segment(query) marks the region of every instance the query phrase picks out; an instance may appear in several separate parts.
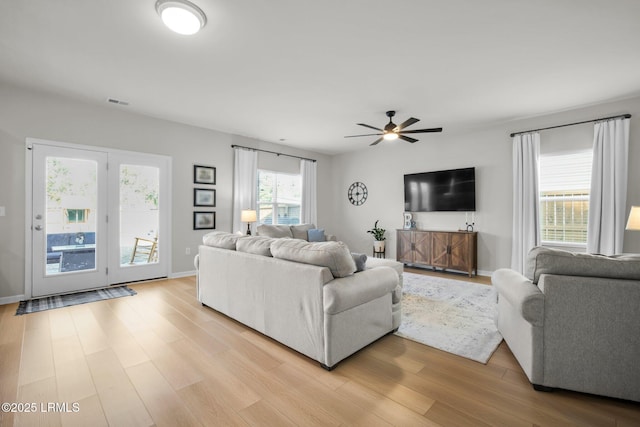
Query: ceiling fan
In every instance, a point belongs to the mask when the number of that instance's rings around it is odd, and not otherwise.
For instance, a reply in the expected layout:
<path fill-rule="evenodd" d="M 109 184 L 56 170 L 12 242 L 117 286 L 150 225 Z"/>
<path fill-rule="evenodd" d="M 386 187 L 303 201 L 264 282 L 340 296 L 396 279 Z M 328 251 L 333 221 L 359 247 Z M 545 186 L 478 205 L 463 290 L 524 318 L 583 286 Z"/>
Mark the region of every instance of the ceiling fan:
<path fill-rule="evenodd" d="M 419 119 L 411 117 L 399 125 L 395 125 L 392 121 L 392 119 L 395 115 L 395 111 L 387 111 L 386 114 L 389 119 L 389 123 L 382 129 L 377 128 L 363 123 L 357 123 L 358 125 L 379 131 L 380 133 L 356 135 L 345 136 L 345 138 L 368 136 L 379 136 L 381 137 L 369 145 L 373 146 L 384 140 L 394 140 L 399 138 L 410 143 L 414 143 L 419 140 L 408 136 L 405 134 L 427 133 L 442 132 L 442 128 L 417 129 L 413 130 L 403 130 L 407 127 L 410 126 L 419 121 Z"/>

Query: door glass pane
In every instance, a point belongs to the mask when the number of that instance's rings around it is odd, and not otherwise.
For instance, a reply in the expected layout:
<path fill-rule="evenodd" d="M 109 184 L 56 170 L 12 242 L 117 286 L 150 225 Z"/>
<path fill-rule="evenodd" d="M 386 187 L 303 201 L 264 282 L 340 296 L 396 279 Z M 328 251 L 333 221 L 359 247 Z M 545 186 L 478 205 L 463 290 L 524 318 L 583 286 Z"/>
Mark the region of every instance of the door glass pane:
<path fill-rule="evenodd" d="M 119 173 L 120 189 L 120 266 L 134 266 L 158 262 L 160 249 L 159 222 L 159 182 L 160 173 L 159 168 L 148 166 L 121 164 Z"/>
<path fill-rule="evenodd" d="M 97 198 L 98 189 L 97 182 L 97 162 L 92 160 L 77 159 L 58 157 L 46 157 L 46 219 L 45 223 L 46 231 L 46 276 L 77 271 L 94 270 L 96 262 L 95 246 L 96 240 Z"/>

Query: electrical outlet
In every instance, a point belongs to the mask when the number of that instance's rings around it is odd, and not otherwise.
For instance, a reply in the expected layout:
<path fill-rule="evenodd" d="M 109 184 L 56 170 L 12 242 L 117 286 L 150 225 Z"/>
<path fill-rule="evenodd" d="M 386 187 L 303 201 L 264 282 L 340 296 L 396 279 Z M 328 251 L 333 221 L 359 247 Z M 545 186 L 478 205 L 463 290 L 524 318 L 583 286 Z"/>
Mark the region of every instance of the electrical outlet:
<path fill-rule="evenodd" d="M 5 208 L 4 206 L 0 206 L 0 217 L 4 217 L 6 213 L 5 212 Z"/>
<path fill-rule="evenodd" d="M 185 254 L 188 255 L 192 254 L 191 253 L 191 248 L 189 247 L 188 246 L 185 250 Z"/>

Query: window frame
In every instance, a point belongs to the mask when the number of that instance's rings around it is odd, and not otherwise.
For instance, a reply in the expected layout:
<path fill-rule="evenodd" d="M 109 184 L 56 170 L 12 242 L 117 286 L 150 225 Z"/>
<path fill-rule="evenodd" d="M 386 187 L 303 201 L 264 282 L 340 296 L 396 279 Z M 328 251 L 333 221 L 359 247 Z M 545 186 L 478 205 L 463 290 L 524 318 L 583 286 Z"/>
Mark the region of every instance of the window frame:
<path fill-rule="evenodd" d="M 542 158 L 547 157 L 552 157 L 583 156 L 589 153 L 589 168 L 588 179 L 584 181 L 584 188 L 579 189 L 573 188 L 569 184 L 567 189 L 562 189 L 544 190 L 539 187 L 538 196 L 538 203 L 540 216 L 539 220 L 540 230 L 541 246 L 556 247 L 565 249 L 586 250 L 586 234 L 588 227 L 588 212 L 590 196 L 590 180 L 593 149 L 582 149 L 563 152 L 541 154 L 539 160 L 539 184 L 542 180 Z M 569 231 L 569 233 L 576 233 L 576 228 L 579 230 L 584 230 L 584 241 L 566 240 L 544 240 L 545 230 L 547 225 L 543 207 L 545 203 L 552 203 L 554 202 L 563 204 L 572 202 L 585 203 L 587 204 L 580 210 L 587 213 L 582 227 L 574 227 L 574 231 Z M 574 225 L 581 225 L 577 222 L 566 223 L 566 215 L 565 220 L 562 225 L 562 230 L 566 230 L 567 226 Z M 585 166 L 588 162 L 578 163 L 576 161 L 576 166 L 580 165 Z M 550 193 L 557 193 L 555 197 Z"/>
<path fill-rule="evenodd" d="M 299 214 L 297 223 L 289 222 L 285 224 L 280 224 L 278 212 L 280 207 L 284 205 L 291 207 L 297 206 L 300 213 L 302 205 L 302 178 L 300 173 L 295 173 L 278 171 L 266 169 L 258 169 L 256 186 L 257 196 L 256 200 L 257 220 L 257 224 L 264 224 L 262 215 L 261 214 L 262 211 L 261 206 L 270 206 L 271 212 L 271 225 L 298 225 L 302 223 Z M 297 204 L 285 203 L 278 199 L 278 176 L 290 176 L 297 177 L 299 181 L 300 191 L 300 198 Z M 261 173 L 268 173 L 274 176 L 272 201 L 268 202 L 261 202 L 260 197 Z"/>

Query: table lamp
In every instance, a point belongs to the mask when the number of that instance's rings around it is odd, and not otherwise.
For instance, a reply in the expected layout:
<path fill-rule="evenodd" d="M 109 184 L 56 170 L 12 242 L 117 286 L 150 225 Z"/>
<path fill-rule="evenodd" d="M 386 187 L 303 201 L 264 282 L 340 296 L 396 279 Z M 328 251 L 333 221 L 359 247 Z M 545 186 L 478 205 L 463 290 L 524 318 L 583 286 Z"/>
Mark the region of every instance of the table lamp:
<path fill-rule="evenodd" d="M 627 230 L 640 230 L 640 206 L 632 206 L 631 208 L 626 227 Z"/>
<path fill-rule="evenodd" d="M 258 221 L 257 220 L 257 214 L 255 210 L 242 210 L 241 213 L 241 222 L 247 222 L 247 235 L 251 235 L 250 223 Z"/>

